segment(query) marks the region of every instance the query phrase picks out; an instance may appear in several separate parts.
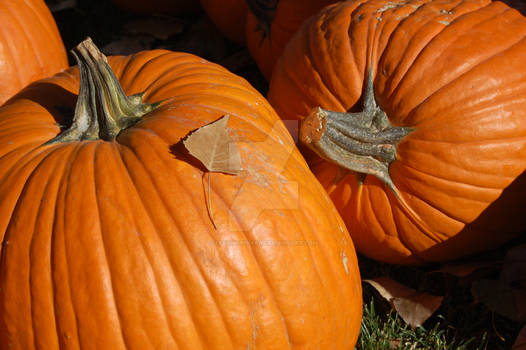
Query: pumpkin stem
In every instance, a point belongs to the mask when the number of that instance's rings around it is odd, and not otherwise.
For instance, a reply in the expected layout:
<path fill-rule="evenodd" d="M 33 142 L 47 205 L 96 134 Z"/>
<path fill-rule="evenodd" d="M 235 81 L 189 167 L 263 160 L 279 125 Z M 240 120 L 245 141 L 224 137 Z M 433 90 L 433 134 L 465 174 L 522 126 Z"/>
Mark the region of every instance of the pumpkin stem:
<path fill-rule="evenodd" d="M 374 175 L 385 183 L 396 193 L 395 188 L 389 174 L 389 165 L 396 160 L 396 145 L 407 135 L 414 130 L 413 128 L 397 127 L 391 125 L 385 113 L 377 106 L 374 96 L 372 74 L 369 72 L 363 105 L 363 111 L 356 113 L 342 113 L 325 110 L 319 107 L 314 108 L 302 122 L 300 128 L 300 140 L 307 146 L 323 158 L 342 167 L 358 173 Z"/>
<path fill-rule="evenodd" d="M 259 44 L 267 37 L 270 41 L 271 26 L 276 14 L 276 10 L 279 2 L 279 0 L 246 0 L 247 5 L 249 9 L 254 15 L 258 20 L 257 26 L 255 30 L 262 32 L 262 36 Z"/>
<path fill-rule="evenodd" d="M 119 82 L 108 63 L 106 58 L 95 45 L 89 37 L 71 51 L 77 61 L 80 75 L 80 83 L 79 92 L 72 123 L 70 127 L 51 140 L 46 143 L 51 144 L 63 142 L 101 139 L 108 141 L 114 140 L 121 130 L 131 127 L 140 120 L 143 116 L 156 108 L 160 103 L 147 104 L 142 102 L 143 94 L 126 96 Z"/>

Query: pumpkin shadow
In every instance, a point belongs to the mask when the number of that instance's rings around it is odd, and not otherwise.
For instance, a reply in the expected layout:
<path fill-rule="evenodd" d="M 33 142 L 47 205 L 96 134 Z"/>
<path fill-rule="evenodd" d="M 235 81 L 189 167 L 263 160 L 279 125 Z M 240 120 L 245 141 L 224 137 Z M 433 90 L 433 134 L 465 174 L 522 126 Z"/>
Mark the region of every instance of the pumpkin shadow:
<path fill-rule="evenodd" d="M 523 16 L 526 16 L 526 3 L 524 3 L 524 0 L 499 0 L 504 3 L 510 7 L 515 9 L 520 12 Z"/>
<path fill-rule="evenodd" d="M 56 122 L 63 129 L 69 127 L 72 121 L 78 95 L 71 92 L 58 85 L 46 82 L 35 82 L 27 86 L 14 96 L 7 101 L 5 105 L 12 103 L 16 100 L 26 99 L 36 103 L 46 109 Z"/>
<path fill-rule="evenodd" d="M 178 160 L 183 161 L 200 170 L 203 172 L 207 172 L 208 171 L 201 161 L 191 155 L 182 142 L 186 139 L 186 136 L 178 142 L 170 146 L 170 153 Z M 188 133 L 188 135 L 195 131 L 193 130 Z"/>
<path fill-rule="evenodd" d="M 490 249 L 496 248 L 505 243 L 526 233 L 526 169 L 507 187 L 503 191 L 500 196 L 485 209 L 475 220 L 468 224 L 455 236 L 440 244 L 421 253 L 420 255 L 427 260 L 435 261 L 440 260 L 452 260 L 461 257 L 467 248 L 476 254 L 482 252 L 483 248 Z M 481 249 L 471 249 L 473 245 L 481 246 Z M 454 254 L 449 256 L 443 256 L 446 251 Z M 481 232 L 488 233 L 483 235 L 480 234 Z"/>

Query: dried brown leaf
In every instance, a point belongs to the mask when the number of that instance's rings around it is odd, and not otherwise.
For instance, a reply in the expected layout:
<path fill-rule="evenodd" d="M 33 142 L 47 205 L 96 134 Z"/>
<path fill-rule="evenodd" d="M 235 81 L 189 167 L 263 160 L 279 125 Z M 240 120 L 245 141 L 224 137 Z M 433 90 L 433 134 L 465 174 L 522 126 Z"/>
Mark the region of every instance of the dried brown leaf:
<path fill-rule="evenodd" d="M 160 17 L 152 17 L 150 18 L 144 18 L 131 21 L 125 24 L 125 28 L 128 33 L 135 34 L 145 34 L 161 40 L 166 40 L 173 36 L 183 32 L 183 24 L 181 21 L 174 18 Z"/>
<path fill-rule="evenodd" d="M 388 300 L 393 308 L 407 324 L 414 328 L 422 325 L 441 305 L 443 298 L 442 296 L 434 296 L 426 293 L 422 293 L 397 282 L 387 277 L 380 277 L 374 279 L 364 280 L 378 291 L 381 296 Z"/>
<path fill-rule="evenodd" d="M 501 265 L 501 262 L 494 260 L 496 261 L 480 261 L 466 262 L 448 263 L 444 264 L 437 270 L 434 272 L 440 272 L 447 273 L 454 276 L 462 278 L 467 277 L 480 270 L 485 269 L 499 269 Z"/>
<path fill-rule="evenodd" d="M 231 139 L 228 132 L 228 125 L 229 116 L 226 115 L 216 121 L 202 127 L 189 134 L 183 142 L 184 145 L 191 155 L 198 159 L 206 168 L 209 172 L 220 172 L 237 175 L 241 170 L 241 159 L 239 151 L 236 144 Z"/>
<path fill-rule="evenodd" d="M 483 279 L 473 282 L 471 291 L 474 298 L 486 305 L 490 309 L 503 316 L 515 321 L 526 321 L 526 290 L 519 285 L 512 285 L 502 280 L 494 280 Z"/>
<path fill-rule="evenodd" d="M 500 279 L 508 283 L 514 283 L 522 284 L 526 289 L 526 243 L 512 248 L 508 251 L 506 255 L 504 260 L 504 264 L 501 272 Z"/>
<path fill-rule="evenodd" d="M 519 333 L 516 339 L 514 344 L 511 349 L 512 350 L 526 350 L 526 326 L 524 326 Z"/>
<path fill-rule="evenodd" d="M 125 36 L 118 39 L 112 41 L 103 46 L 102 50 L 107 56 L 114 55 L 129 55 L 140 51 L 149 50 L 153 48 L 154 38 L 150 36 L 140 35 L 142 36 Z"/>

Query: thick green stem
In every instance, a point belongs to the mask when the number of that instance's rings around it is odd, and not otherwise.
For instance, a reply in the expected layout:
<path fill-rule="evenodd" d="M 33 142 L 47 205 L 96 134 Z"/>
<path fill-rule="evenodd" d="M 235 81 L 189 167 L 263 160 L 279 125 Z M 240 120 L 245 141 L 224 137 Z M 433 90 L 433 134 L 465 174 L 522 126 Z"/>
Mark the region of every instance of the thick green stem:
<path fill-rule="evenodd" d="M 142 94 L 126 96 L 116 77 L 108 63 L 106 57 L 100 52 L 91 39 L 87 38 L 71 51 L 78 64 L 80 79 L 79 93 L 71 126 L 46 144 L 50 144 L 73 141 L 92 140 L 100 139 L 108 141 L 115 139 L 119 132 L 134 125 L 145 115 L 157 107 L 159 103 L 149 104 L 142 103 Z"/>
<path fill-rule="evenodd" d="M 385 113 L 376 105 L 373 88 L 372 75 L 369 74 L 364 100 L 364 111 L 356 113 L 344 113 L 328 111 L 318 107 L 313 109 L 309 115 L 303 120 L 300 129 L 300 140 L 321 157 L 342 167 L 358 173 L 374 175 L 386 183 L 391 189 L 396 190 L 389 174 L 389 165 L 396 160 L 396 145 L 414 129 L 410 128 L 391 126 Z"/>

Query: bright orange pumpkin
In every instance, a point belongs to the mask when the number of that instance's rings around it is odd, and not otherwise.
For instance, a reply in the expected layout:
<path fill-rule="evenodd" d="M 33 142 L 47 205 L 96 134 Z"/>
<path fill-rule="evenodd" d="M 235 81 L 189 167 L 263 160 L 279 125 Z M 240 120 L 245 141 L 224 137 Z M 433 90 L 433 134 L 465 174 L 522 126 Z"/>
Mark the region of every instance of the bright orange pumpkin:
<path fill-rule="evenodd" d="M 276 62 L 281 55 L 287 43 L 305 20 L 319 11 L 324 7 L 337 1 L 333 0 L 248 0 L 247 3 L 250 10 L 247 15 L 247 20 L 245 29 L 247 46 L 252 56 L 265 78 L 269 80 L 271 76 L 273 68 Z"/>
<path fill-rule="evenodd" d="M 28 84 L 39 79 L 52 75 L 68 67 L 67 55 L 61 38 L 55 22 L 49 10 L 43 0 L 1 0 L 0 5 L 0 105 Z"/>
<path fill-rule="evenodd" d="M 301 127 L 300 138 L 327 161 L 318 158 L 311 161 L 313 171 L 325 187 L 344 218 L 358 251 L 379 260 L 395 263 L 418 263 L 453 259 L 492 248 L 526 231 L 526 66 L 526 18 L 500 1 L 478 0 L 410 0 L 357 0 L 331 5 L 302 27 L 288 45 L 273 74 L 268 99 L 283 119 L 305 119 Z M 370 113 L 344 114 L 358 111 L 365 105 Z M 327 111 L 312 109 L 319 106 Z"/>
<path fill-rule="evenodd" d="M 353 349 L 361 325 L 361 285 L 353 244 L 336 209 L 294 145 L 293 140 L 267 101 L 244 80 L 219 66 L 192 55 L 161 50 L 147 51 L 126 57 L 109 57 L 109 62 L 126 95 L 135 95 L 126 99 L 99 53 L 87 41 L 76 49 L 83 77 L 73 123 L 71 119 L 80 84 L 77 67 L 31 85 L 0 109 L 0 232 L 2 236 L 2 259 L 0 266 L 0 349 L 92 349 L 291 349 Z M 240 151 L 242 170 L 239 175 L 209 174 L 179 146 L 188 133 L 229 114 L 229 133 Z M 72 124 L 61 131 L 57 124 Z M 159 106 L 150 102 L 163 101 Z"/>

